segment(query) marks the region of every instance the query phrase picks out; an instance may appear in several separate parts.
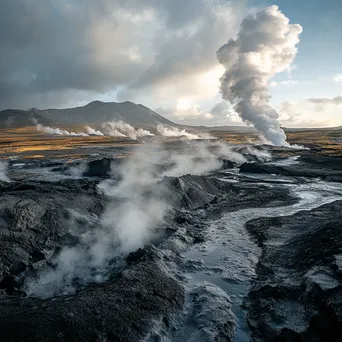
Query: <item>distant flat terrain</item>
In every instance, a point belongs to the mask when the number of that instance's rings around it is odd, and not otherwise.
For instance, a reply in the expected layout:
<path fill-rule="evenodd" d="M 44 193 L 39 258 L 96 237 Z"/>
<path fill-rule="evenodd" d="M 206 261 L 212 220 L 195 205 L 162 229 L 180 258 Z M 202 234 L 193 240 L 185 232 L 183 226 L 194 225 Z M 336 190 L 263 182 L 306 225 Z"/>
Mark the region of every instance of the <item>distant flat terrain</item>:
<path fill-rule="evenodd" d="M 104 136 L 99 136 L 75 137 L 46 134 L 37 131 L 35 127 L 24 127 L 26 128 L 8 129 L 0 129 L 0 159 L 7 159 L 15 158 L 24 159 L 35 159 L 48 157 L 61 158 L 79 158 L 84 155 L 88 155 L 91 149 L 95 154 L 97 150 L 106 149 L 110 151 L 112 147 L 132 147 L 141 143 L 141 141 L 136 141 L 123 138 Z M 319 149 L 318 154 L 337 156 L 342 156 L 342 130 L 319 130 L 288 132 L 288 141 L 292 144 L 296 144 Z M 253 133 L 247 133 L 214 131 L 210 133 L 213 137 L 221 139 L 235 145 L 257 140 L 257 135 Z M 155 140 L 159 138 L 152 138 L 146 137 L 144 141 Z M 169 142 L 174 139 L 168 138 Z"/>
<path fill-rule="evenodd" d="M 17 157 L 21 159 L 26 159 L 51 158 L 52 156 L 55 158 L 66 158 L 64 157 L 75 158 L 82 157 L 83 154 L 88 154 L 85 148 L 88 147 L 103 147 L 133 145 L 137 144 L 137 141 L 135 141 L 106 136 L 73 137 L 56 135 L 42 134 L 32 127 L 33 128 L 25 128 L 4 130 L 0 130 L 0 159 L 9 159 L 13 157 Z"/>
<path fill-rule="evenodd" d="M 337 130 L 334 128 L 331 129 L 308 129 L 301 131 L 286 131 L 287 137 L 287 141 L 291 144 L 303 145 L 310 148 L 314 147 L 322 150 L 317 152 L 320 154 L 335 156 L 342 156 L 342 129 Z M 225 132 L 219 131 L 213 131 L 209 134 L 218 138 L 223 139 L 233 144 L 246 143 L 257 139 L 257 134 L 253 133 Z"/>

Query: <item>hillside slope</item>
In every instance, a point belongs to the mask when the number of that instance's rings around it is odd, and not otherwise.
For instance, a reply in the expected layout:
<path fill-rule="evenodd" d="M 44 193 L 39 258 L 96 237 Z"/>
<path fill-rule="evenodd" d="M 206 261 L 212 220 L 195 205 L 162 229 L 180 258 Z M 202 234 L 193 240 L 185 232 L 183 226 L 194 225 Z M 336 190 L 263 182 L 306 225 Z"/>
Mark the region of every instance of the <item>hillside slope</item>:
<path fill-rule="evenodd" d="M 121 120 L 135 127 L 151 127 L 155 128 L 159 124 L 175 126 L 178 125 L 170 121 L 148 108 L 142 105 L 138 105 L 131 102 L 114 103 L 116 102 L 105 103 L 100 101 L 93 101 L 86 105 L 81 107 L 62 109 L 47 109 L 43 110 L 35 109 L 31 109 L 27 111 L 9 109 L 0 112 L 0 127 L 2 128 L 30 126 L 36 122 L 51 125 L 60 125 L 65 126 L 98 124 L 114 120 L 116 121 Z"/>

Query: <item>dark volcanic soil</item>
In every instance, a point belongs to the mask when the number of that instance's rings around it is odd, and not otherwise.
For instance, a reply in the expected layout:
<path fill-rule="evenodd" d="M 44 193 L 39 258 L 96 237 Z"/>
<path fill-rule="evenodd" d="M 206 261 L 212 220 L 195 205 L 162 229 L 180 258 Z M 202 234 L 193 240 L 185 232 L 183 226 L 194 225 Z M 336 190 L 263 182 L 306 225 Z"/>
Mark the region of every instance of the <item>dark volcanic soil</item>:
<path fill-rule="evenodd" d="M 121 273 L 119 278 L 105 284 L 89 287 L 72 296 L 65 296 L 54 299 L 42 300 L 35 298 L 5 298 L 0 303 L 0 330 L 1 338 L 6 341 L 139 341 L 148 337 L 154 341 L 152 330 L 155 324 L 154 320 L 158 321 L 168 329 L 170 318 L 182 309 L 184 298 L 184 290 L 181 285 L 161 271 L 157 263 L 152 260 L 138 262 Z"/>
<path fill-rule="evenodd" d="M 311 155 L 309 156 L 302 156 L 297 159 L 297 163 L 294 165 L 280 165 L 256 163 L 245 163 L 241 165 L 240 172 L 249 173 L 259 173 L 272 174 L 295 177 L 302 177 L 319 178 L 326 181 L 338 182 L 342 182 L 342 157 L 328 157 Z"/>
<path fill-rule="evenodd" d="M 142 248 L 131 251 L 121 250 L 115 235 L 104 235 L 111 239 L 109 259 L 105 265 L 95 265 L 92 260 L 78 260 L 73 253 L 76 249 L 86 257 L 94 246 L 86 239 L 106 233 L 102 218 L 109 207 L 120 217 L 125 214 L 114 210 L 126 198 L 103 192 L 103 183 L 116 187 L 125 177 L 116 172 L 126 161 L 103 158 L 67 163 L 63 161 L 26 165 L 18 171 L 14 166 L 9 174 L 17 181 L 0 183 L 0 341 L 197 341 L 338 341 L 342 339 L 342 240 L 341 231 L 342 193 L 341 180 L 342 168 L 339 157 L 316 156 L 314 151 L 283 157 L 282 151 L 275 151 L 273 160 L 261 162 L 259 157 L 244 152 L 247 162 L 238 167 L 236 162 L 221 158 L 216 170 L 199 175 L 183 174 L 169 177 L 165 171 L 174 166 L 174 161 L 152 166 L 155 183 L 148 186 L 133 179 L 143 190 L 132 196 L 136 188 L 124 188 L 132 202 L 157 196 L 168 204 L 165 217 L 151 230 L 154 234 L 144 241 Z M 70 254 L 66 254 L 74 264 L 67 273 L 52 279 L 53 291 L 46 287 L 44 276 L 60 271 L 57 262 L 67 247 Z M 74 165 L 79 173 L 74 175 Z M 142 171 L 137 177 L 145 177 Z M 139 228 L 139 216 L 135 220 Z"/>
<path fill-rule="evenodd" d="M 264 341 L 340 341 L 342 337 L 342 263 L 342 201 L 337 201 L 309 211 L 299 212 L 291 216 L 271 218 L 261 218 L 248 222 L 246 227 L 255 240 L 263 250 L 256 271 L 257 276 L 253 283 L 246 302 L 248 309 L 248 320 L 253 328 L 253 336 Z"/>
<path fill-rule="evenodd" d="M 73 181 L 68 180 L 55 183 L 34 182 L 12 183 L 0 183 L 0 190 L 0 288 L 11 294 L 17 290 L 14 278 L 25 272 L 41 267 L 60 248 L 66 244 L 75 242 L 82 231 L 91 227 L 101 213 L 106 202 L 106 198 L 98 193 L 95 182 L 90 182 L 85 180 Z"/>

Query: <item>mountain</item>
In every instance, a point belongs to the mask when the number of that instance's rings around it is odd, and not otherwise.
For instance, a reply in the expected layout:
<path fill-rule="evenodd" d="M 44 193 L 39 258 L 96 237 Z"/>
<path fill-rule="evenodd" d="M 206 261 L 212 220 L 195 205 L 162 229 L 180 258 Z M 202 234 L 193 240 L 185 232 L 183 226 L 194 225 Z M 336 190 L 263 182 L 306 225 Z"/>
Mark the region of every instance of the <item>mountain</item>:
<path fill-rule="evenodd" d="M 72 108 L 60 109 L 47 109 L 41 110 L 34 108 L 27 110 L 23 110 L 7 109 L 0 112 L 0 128 L 17 128 L 35 125 L 37 123 L 47 126 L 58 127 L 69 127 L 81 125 L 98 125 L 112 120 L 116 121 L 121 120 L 137 128 L 155 129 L 157 125 L 162 124 L 188 130 L 196 130 L 212 132 L 237 132 L 252 133 L 256 131 L 253 127 L 243 126 L 218 126 L 212 127 L 183 125 L 177 124 L 165 118 L 142 104 L 137 104 L 128 101 L 124 102 L 108 102 L 94 101 L 84 106 Z M 294 131 L 337 130 L 341 130 L 342 127 L 328 128 L 283 128 L 289 132 Z"/>
<path fill-rule="evenodd" d="M 169 120 L 145 106 L 141 104 L 136 104 L 128 101 L 119 103 L 113 102 L 108 102 L 94 101 L 84 106 L 72 108 L 60 109 L 47 109 L 41 110 L 33 108 L 26 111 L 22 110 L 7 109 L 0 112 L 0 128 L 14 128 L 30 126 L 39 123 L 48 126 L 57 127 L 70 127 L 78 125 L 99 125 L 105 122 L 121 120 L 137 128 L 155 129 L 157 125 L 162 124 L 188 130 L 213 131 L 248 132 L 253 132 L 254 128 L 243 126 L 219 126 L 212 127 L 183 125 L 177 124 Z"/>
<path fill-rule="evenodd" d="M 21 127 L 32 126 L 36 121 L 44 125 L 49 125 L 53 123 L 52 121 L 45 117 L 41 115 L 39 110 L 35 109 L 31 109 L 27 111 L 21 110 L 5 109 L 7 110 L 0 111 L 0 128 L 17 128 Z"/>
<path fill-rule="evenodd" d="M 128 101 L 119 103 L 113 102 L 106 103 L 99 101 L 93 101 L 86 105 L 81 107 L 62 109 L 47 109 L 43 110 L 35 109 L 31 109 L 27 111 L 9 109 L 0 112 L 0 128 L 31 126 L 36 122 L 46 125 L 59 126 L 66 126 L 99 124 L 114 120 L 121 120 L 135 127 L 140 128 L 155 127 L 159 124 L 179 126 L 148 108 L 140 104 L 135 104 Z"/>

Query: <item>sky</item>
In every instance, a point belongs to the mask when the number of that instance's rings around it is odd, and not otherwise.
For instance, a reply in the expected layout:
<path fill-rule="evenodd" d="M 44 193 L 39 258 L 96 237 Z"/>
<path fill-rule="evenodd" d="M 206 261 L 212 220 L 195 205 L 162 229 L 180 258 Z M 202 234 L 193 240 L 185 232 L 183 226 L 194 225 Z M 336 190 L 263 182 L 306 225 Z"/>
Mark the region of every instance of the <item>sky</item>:
<path fill-rule="evenodd" d="M 236 39 L 242 20 L 267 6 L 277 5 L 284 15 L 289 18 L 291 24 L 300 24 L 304 31 L 299 36 L 298 51 L 290 68 L 272 77 L 268 83 L 273 108 L 278 112 L 280 124 L 287 127 L 342 126 L 342 66 L 340 62 L 342 25 L 340 18 L 342 2 L 335 0 L 302 0 L 298 1 L 280 0 L 273 1 L 263 0 L 87 0 L 0 0 L 0 19 L 2 23 L 0 34 L 0 109 L 61 108 L 82 105 L 94 100 L 109 101 L 130 101 L 144 104 L 174 122 L 195 125 L 241 125 L 242 121 L 230 102 L 222 99 L 219 89 L 224 68 L 217 59 L 217 51 L 231 39 Z"/>

